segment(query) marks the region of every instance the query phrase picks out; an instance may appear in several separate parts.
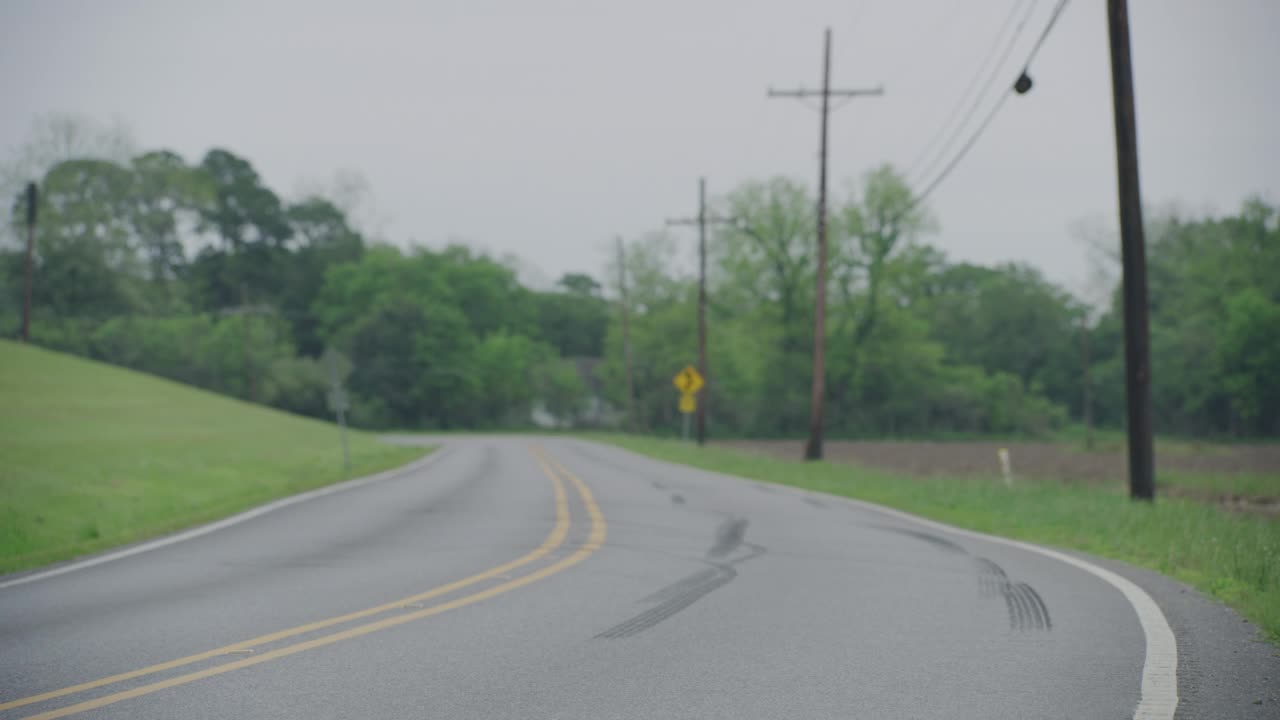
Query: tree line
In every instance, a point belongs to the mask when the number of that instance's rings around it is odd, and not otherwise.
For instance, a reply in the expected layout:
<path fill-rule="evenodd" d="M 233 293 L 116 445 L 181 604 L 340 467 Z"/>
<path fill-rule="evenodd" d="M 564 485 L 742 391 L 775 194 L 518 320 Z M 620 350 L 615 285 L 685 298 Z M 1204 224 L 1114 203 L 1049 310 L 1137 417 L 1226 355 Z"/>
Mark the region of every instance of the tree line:
<path fill-rule="evenodd" d="M 1114 283 L 1104 303 L 1087 303 L 1048 281 L 1036 268 L 1016 263 L 986 266 L 954 261 L 923 239 L 939 227 L 896 170 L 884 166 L 863 177 L 859 190 L 834 206 L 830 221 L 831 252 L 827 328 L 827 428 L 835 436 L 986 434 L 1042 435 L 1077 421 L 1116 429 L 1125 423 L 1122 299 Z M 1255 437 L 1280 434 L 1280 210 L 1253 198 L 1232 215 L 1193 218 L 1169 209 L 1151 214 L 1148 243 L 1154 415 L 1157 431 L 1179 435 Z M 710 242 L 708 421 L 722 434 L 769 437 L 802 435 L 807 427 L 813 325 L 815 248 L 814 199 L 806 186 L 783 177 L 743 183 L 718 201 L 715 214 L 735 221 L 717 226 Z M 623 260 L 630 283 L 631 344 L 640 424 L 669 431 L 679 425 L 669 377 L 695 358 L 696 280 L 675 260 L 678 237 L 659 231 L 632 243 Z M 608 326 L 606 372 L 615 403 L 623 400 L 622 336 L 616 320 Z"/>
<path fill-rule="evenodd" d="M 34 259 L 33 342 L 310 416 L 327 417 L 331 372 L 321 358 L 333 351 L 352 400 L 351 422 L 370 428 L 477 428 L 527 425 L 535 403 L 554 419 L 570 422 L 582 415 L 588 388 L 572 359 L 601 356 L 608 309 L 596 281 L 585 275 L 566 275 L 553 291 L 537 291 L 521 286 L 510 266 L 464 247 L 402 249 L 367 239 L 333 200 L 313 194 L 288 203 L 264 182 L 248 160 L 224 149 L 212 149 L 193 165 L 168 150 L 141 153 L 124 162 L 79 157 L 55 163 L 41 178 Z M 0 334 L 15 338 L 22 312 L 23 249 L 11 242 L 0 253 Z M 13 228 L 19 231 L 26 212 L 20 197 L 13 205 Z"/>
<path fill-rule="evenodd" d="M 459 246 L 405 249 L 369 239 L 340 199 L 313 192 L 288 201 L 267 185 L 247 158 L 215 148 L 193 163 L 170 151 L 62 158 L 43 171 L 34 261 L 33 342 L 307 415 L 326 417 L 330 370 L 321 357 L 336 357 L 351 396 L 353 424 L 373 428 L 485 428 L 526 426 L 535 407 L 560 422 L 615 422 L 626 403 L 618 295 L 585 274 L 566 274 L 552 291 L 520 284 L 512 264 Z M 1123 335 L 1118 293 L 1103 304 L 1083 302 L 1021 263 L 988 266 L 954 261 L 926 240 L 939 226 L 894 168 L 882 167 L 862 178 L 857 189 L 832 207 L 828 313 L 828 428 L 836 436 L 882 436 L 951 433 L 1043 434 L 1086 418 L 1106 428 L 1123 424 Z M 1280 214 L 1274 206 L 1252 199 L 1233 214 L 1216 217 L 1157 214 L 1148 228 L 1154 413 L 1158 430 L 1175 434 L 1273 436 L 1280 433 Z M 807 186 L 784 177 L 743 183 L 717 201 L 716 214 L 735 219 L 710 236 L 710 381 L 704 393 L 715 435 L 796 436 L 806 429 L 813 325 L 816 205 Z M 671 376 L 695 357 L 696 284 L 679 249 L 685 238 L 659 231 L 629 242 L 619 266 L 603 269 L 610 283 L 626 272 L 637 423 L 648 430 L 670 432 L 679 425 Z M 0 251 L 0 335 L 16 337 L 23 299 L 22 198 L 14 197 L 11 240 Z M 591 398 L 598 392 L 617 411 L 601 414 Z"/>

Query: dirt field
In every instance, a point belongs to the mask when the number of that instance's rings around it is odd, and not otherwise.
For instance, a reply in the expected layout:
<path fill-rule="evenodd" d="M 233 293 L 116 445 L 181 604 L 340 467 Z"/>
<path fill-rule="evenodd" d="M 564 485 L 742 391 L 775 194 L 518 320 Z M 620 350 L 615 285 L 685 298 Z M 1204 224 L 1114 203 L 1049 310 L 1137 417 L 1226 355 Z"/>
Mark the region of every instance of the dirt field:
<path fill-rule="evenodd" d="M 1003 447 L 1009 450 L 1015 477 L 1050 479 L 1068 482 L 1094 482 L 1121 481 L 1126 477 L 1127 459 L 1122 447 L 1088 451 L 1077 445 L 1042 442 L 828 441 L 824 446 L 827 459 L 836 462 L 847 462 L 919 476 L 997 476 L 1001 473 L 996 450 Z M 1232 474 L 1249 473 L 1280 475 L 1280 445 L 1180 445 L 1165 448 L 1157 447 L 1157 470 L 1196 473 Z M 765 441 L 725 441 L 721 445 L 788 458 L 801 458 L 804 441 Z"/>

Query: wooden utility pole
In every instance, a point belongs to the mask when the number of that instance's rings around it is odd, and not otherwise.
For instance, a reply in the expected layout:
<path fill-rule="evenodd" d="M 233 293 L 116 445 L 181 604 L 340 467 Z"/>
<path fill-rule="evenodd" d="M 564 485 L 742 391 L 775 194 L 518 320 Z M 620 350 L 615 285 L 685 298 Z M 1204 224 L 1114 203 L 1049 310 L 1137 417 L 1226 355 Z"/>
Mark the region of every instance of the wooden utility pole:
<path fill-rule="evenodd" d="M 629 305 L 626 281 L 625 252 L 623 239 L 619 235 L 616 239 L 621 307 L 621 318 L 623 338 L 623 350 L 626 393 L 626 400 L 629 428 L 633 433 L 637 431 L 637 423 L 634 404 L 634 393 L 629 326 Z"/>
<path fill-rule="evenodd" d="M 831 30 L 827 27 L 824 37 L 823 78 L 821 91 L 811 91 L 806 89 L 779 91 L 769 90 L 767 96 L 801 98 L 821 96 L 820 127 L 820 161 L 817 218 L 817 258 L 812 389 L 809 437 L 804 454 L 805 460 L 820 460 L 823 455 L 824 403 L 825 395 L 825 339 L 826 283 L 828 247 L 827 238 L 827 197 L 828 119 L 830 112 L 830 97 L 851 97 L 883 94 L 883 88 L 852 90 L 830 90 L 830 60 Z"/>
<path fill-rule="evenodd" d="M 30 339 L 33 279 L 33 252 L 37 214 L 38 192 L 35 182 L 29 182 L 26 188 L 26 217 L 27 231 L 24 267 L 24 289 L 23 312 L 21 330 L 21 338 L 24 343 L 28 343 Z"/>
<path fill-rule="evenodd" d="M 707 334 L 706 311 L 707 298 L 706 287 L 706 233 L 708 223 L 733 223 L 730 218 L 714 217 L 708 216 L 706 205 L 706 178 L 699 178 L 699 208 L 697 217 L 667 220 L 667 225 L 697 225 L 699 230 L 699 283 L 697 317 L 698 333 L 698 350 L 697 369 L 706 382 L 706 388 L 698 402 L 696 413 L 696 440 L 699 445 L 704 445 L 706 438 L 706 409 L 710 393 L 711 384 L 707 364 Z"/>
<path fill-rule="evenodd" d="M 1134 499 L 1152 501 L 1155 495 L 1150 388 L 1148 301 L 1145 261 L 1145 245 L 1140 187 L 1127 0 L 1107 0 L 1116 142 L 1122 265 L 1122 288 L 1124 312 L 1127 419 L 1130 497 Z"/>

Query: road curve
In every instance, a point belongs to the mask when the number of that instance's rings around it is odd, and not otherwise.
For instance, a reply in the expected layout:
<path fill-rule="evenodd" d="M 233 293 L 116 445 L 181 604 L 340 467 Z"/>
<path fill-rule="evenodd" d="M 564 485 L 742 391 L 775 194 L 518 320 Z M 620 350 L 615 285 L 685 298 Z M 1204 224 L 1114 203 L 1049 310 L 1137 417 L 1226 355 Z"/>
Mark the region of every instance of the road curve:
<path fill-rule="evenodd" d="M 287 505 L 188 539 L 62 574 L 0 588 L 0 718 L 318 718 L 383 717 L 570 718 L 923 718 L 1132 718 L 1142 699 L 1148 640 L 1131 600 L 1094 572 L 1015 546 L 845 501 L 653 462 L 613 448 L 574 440 L 511 437 L 448 439 L 432 460 L 384 479 Z"/>

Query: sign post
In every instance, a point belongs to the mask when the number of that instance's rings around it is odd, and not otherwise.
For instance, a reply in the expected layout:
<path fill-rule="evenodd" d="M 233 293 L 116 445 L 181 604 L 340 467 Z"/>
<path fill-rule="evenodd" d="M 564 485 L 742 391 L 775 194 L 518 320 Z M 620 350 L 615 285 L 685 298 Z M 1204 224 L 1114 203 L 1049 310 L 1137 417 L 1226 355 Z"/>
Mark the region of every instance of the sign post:
<path fill-rule="evenodd" d="M 331 348 L 324 353 L 324 360 L 329 372 L 331 387 L 328 397 L 329 408 L 336 414 L 340 429 L 343 458 L 344 473 L 349 475 L 351 471 L 346 422 L 345 416 L 350 407 L 349 397 L 342 385 L 342 381 L 338 367 L 338 357 L 336 352 Z"/>

